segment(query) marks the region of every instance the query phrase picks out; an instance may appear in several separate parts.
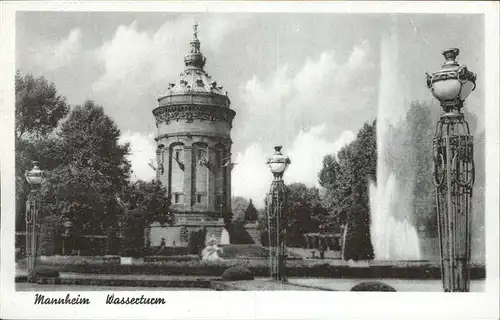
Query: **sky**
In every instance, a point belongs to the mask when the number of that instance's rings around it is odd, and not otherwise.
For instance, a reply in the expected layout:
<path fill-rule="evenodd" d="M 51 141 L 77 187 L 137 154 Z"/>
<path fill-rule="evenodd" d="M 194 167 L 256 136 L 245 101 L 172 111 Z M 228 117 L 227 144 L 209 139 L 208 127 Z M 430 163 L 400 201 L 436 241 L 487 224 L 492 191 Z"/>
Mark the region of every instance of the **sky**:
<path fill-rule="evenodd" d="M 261 206 L 271 178 L 264 160 L 273 153 L 273 145 L 283 145 L 283 151 L 293 161 L 285 176 L 286 183 L 302 182 L 309 186 L 318 186 L 318 173 L 325 155 L 334 153 L 353 140 L 363 124 L 375 120 L 381 107 L 402 114 L 412 101 L 423 101 L 439 108 L 426 86 L 425 73 L 439 70 L 444 60 L 440 53 L 443 48 L 456 47 L 460 49 L 459 61 L 478 74 L 477 88 L 467 100 L 467 108 L 478 116 L 479 128 L 484 128 L 484 21 L 481 15 L 293 13 L 194 13 L 72 12 L 16 12 L 16 68 L 22 72 L 45 77 L 54 83 L 70 104 L 82 104 L 87 98 L 96 101 L 118 125 L 122 134 L 120 142 L 131 142 L 132 179 L 150 180 L 155 176 L 148 164 L 155 156 L 155 121 L 151 111 L 157 106 L 157 96 L 166 91 L 169 82 L 175 80 L 184 67 L 183 56 L 188 52 L 194 20 L 198 21 L 201 49 L 207 60 L 205 70 L 227 90 L 236 114 L 232 131 L 232 159 L 237 163 L 232 173 L 232 195 L 252 198 L 257 206 Z"/>

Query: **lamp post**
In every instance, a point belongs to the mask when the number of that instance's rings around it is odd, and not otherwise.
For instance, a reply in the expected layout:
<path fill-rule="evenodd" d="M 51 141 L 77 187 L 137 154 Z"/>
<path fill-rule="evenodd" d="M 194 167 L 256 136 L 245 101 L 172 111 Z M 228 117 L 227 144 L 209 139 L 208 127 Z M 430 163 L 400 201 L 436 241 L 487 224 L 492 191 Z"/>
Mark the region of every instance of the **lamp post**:
<path fill-rule="evenodd" d="M 37 264 L 37 230 L 38 226 L 39 194 L 38 192 L 40 187 L 44 180 L 44 173 L 38 166 L 38 161 L 33 161 L 33 168 L 29 171 L 25 171 L 25 177 L 31 188 L 27 201 L 26 212 L 26 251 L 28 275 L 28 282 L 36 282 L 36 277 L 35 272 Z"/>
<path fill-rule="evenodd" d="M 62 224 L 63 228 L 62 236 L 63 242 L 63 255 L 67 255 L 68 240 L 72 237 L 73 233 L 73 228 L 74 224 L 73 223 L 69 218 L 65 217 Z"/>
<path fill-rule="evenodd" d="M 441 265 L 443 286 L 445 292 L 468 292 L 470 284 L 469 276 L 471 251 L 471 201 L 474 179 L 473 138 L 469 131 L 469 126 L 462 111 L 464 101 L 475 88 L 476 74 L 469 71 L 465 65 L 458 64 L 455 60 L 459 53 L 459 49 L 454 48 L 441 51 L 446 60 L 441 70 L 431 74 L 426 74 L 428 87 L 436 99 L 440 101 L 443 112 L 437 124 L 433 143 L 434 171 L 434 181 L 437 193 L 437 207 Z"/>
<path fill-rule="evenodd" d="M 270 271 L 272 278 L 279 281 L 286 282 L 285 272 L 286 224 L 285 226 L 284 212 L 287 205 L 287 194 L 285 185 L 282 178 L 288 166 L 291 162 L 289 158 L 284 156 L 281 152 L 281 146 L 276 146 L 274 154 L 268 159 L 266 163 L 269 167 L 272 173 L 274 178 L 271 185 L 267 203 L 268 229 L 269 235 L 270 257 Z"/>

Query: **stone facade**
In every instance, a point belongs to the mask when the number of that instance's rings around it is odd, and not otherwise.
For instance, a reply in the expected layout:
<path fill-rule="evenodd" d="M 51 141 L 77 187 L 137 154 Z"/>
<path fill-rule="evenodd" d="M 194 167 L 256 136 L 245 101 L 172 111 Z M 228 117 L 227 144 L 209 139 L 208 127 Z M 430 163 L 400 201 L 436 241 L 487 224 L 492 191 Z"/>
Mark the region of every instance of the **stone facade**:
<path fill-rule="evenodd" d="M 168 91 L 158 98 L 158 107 L 153 110 L 158 131 L 155 139 L 157 143 L 157 160 L 156 177 L 166 188 L 171 201 L 171 210 L 176 214 L 176 224 L 172 227 L 151 226 L 149 236 L 152 246 L 164 237 L 167 246 L 174 244 L 181 246 L 187 245 L 189 233 L 202 227 L 207 227 L 207 236 L 220 237 L 224 214 L 231 212 L 231 143 L 230 133 L 235 113 L 230 107 L 230 101 L 222 86 L 218 85 L 204 70 L 206 60 L 200 50 L 200 42 L 197 36 L 197 28 L 195 24 L 194 37 L 190 44 L 191 49 L 184 59 L 186 68 L 180 75 L 179 81 L 168 85 Z"/>

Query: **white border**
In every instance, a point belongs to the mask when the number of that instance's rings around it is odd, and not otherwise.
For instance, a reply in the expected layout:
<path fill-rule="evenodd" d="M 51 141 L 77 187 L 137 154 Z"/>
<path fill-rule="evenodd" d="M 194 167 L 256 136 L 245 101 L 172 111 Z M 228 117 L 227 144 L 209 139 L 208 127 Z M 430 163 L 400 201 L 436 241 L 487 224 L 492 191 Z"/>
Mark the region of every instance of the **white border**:
<path fill-rule="evenodd" d="M 1 152 L 2 214 L 1 221 L 1 277 L 0 318 L 28 318 L 45 319 L 140 318 L 155 319 L 178 318 L 208 318 L 225 319 L 244 318 L 267 319 L 353 318 L 438 319 L 498 319 L 499 259 L 498 181 L 499 145 L 499 42 L 499 4 L 494 2 L 304 2 L 130 2 L 36 2 L 0 2 L 1 12 Z M 435 293 L 405 293 L 387 294 L 342 292 L 181 292 L 130 292 L 152 296 L 162 295 L 167 301 L 166 307 L 138 306 L 105 306 L 106 292 L 80 292 L 81 296 L 91 297 L 91 306 L 33 306 L 34 293 L 14 291 L 13 281 L 14 267 L 14 198 L 14 134 L 15 12 L 24 10 L 36 11 L 128 11 L 239 12 L 323 12 L 372 13 L 481 13 L 485 15 L 486 68 L 485 73 L 486 111 L 487 176 L 486 185 L 486 246 L 487 281 L 484 293 L 453 294 Z M 52 296 L 64 296 L 66 292 L 57 292 Z M 122 295 L 126 292 L 116 292 Z"/>

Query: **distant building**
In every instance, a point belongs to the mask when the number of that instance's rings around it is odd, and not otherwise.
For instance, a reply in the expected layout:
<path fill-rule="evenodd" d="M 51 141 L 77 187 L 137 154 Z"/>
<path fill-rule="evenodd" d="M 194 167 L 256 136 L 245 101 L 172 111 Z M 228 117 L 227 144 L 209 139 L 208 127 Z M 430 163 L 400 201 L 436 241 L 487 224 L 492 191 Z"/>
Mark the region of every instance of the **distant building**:
<path fill-rule="evenodd" d="M 231 146 L 232 142 L 230 134 L 235 113 L 230 107 L 230 100 L 221 86 L 204 71 L 206 59 L 200 49 L 200 44 L 195 23 L 193 39 L 190 43 L 190 52 L 184 56 L 185 68 L 177 82 L 169 83 L 167 92 L 158 98 L 158 107 L 153 110 L 157 128 L 157 156 L 156 177 L 166 188 L 171 201 L 171 208 L 177 217 L 174 227 L 162 227 L 158 224 L 154 224 L 145 232 L 152 246 L 159 246 L 161 238 L 165 238 L 166 246 L 187 246 L 190 232 L 207 227 L 207 237 L 214 235 L 218 238 L 222 233 L 224 215 L 231 212 Z"/>

